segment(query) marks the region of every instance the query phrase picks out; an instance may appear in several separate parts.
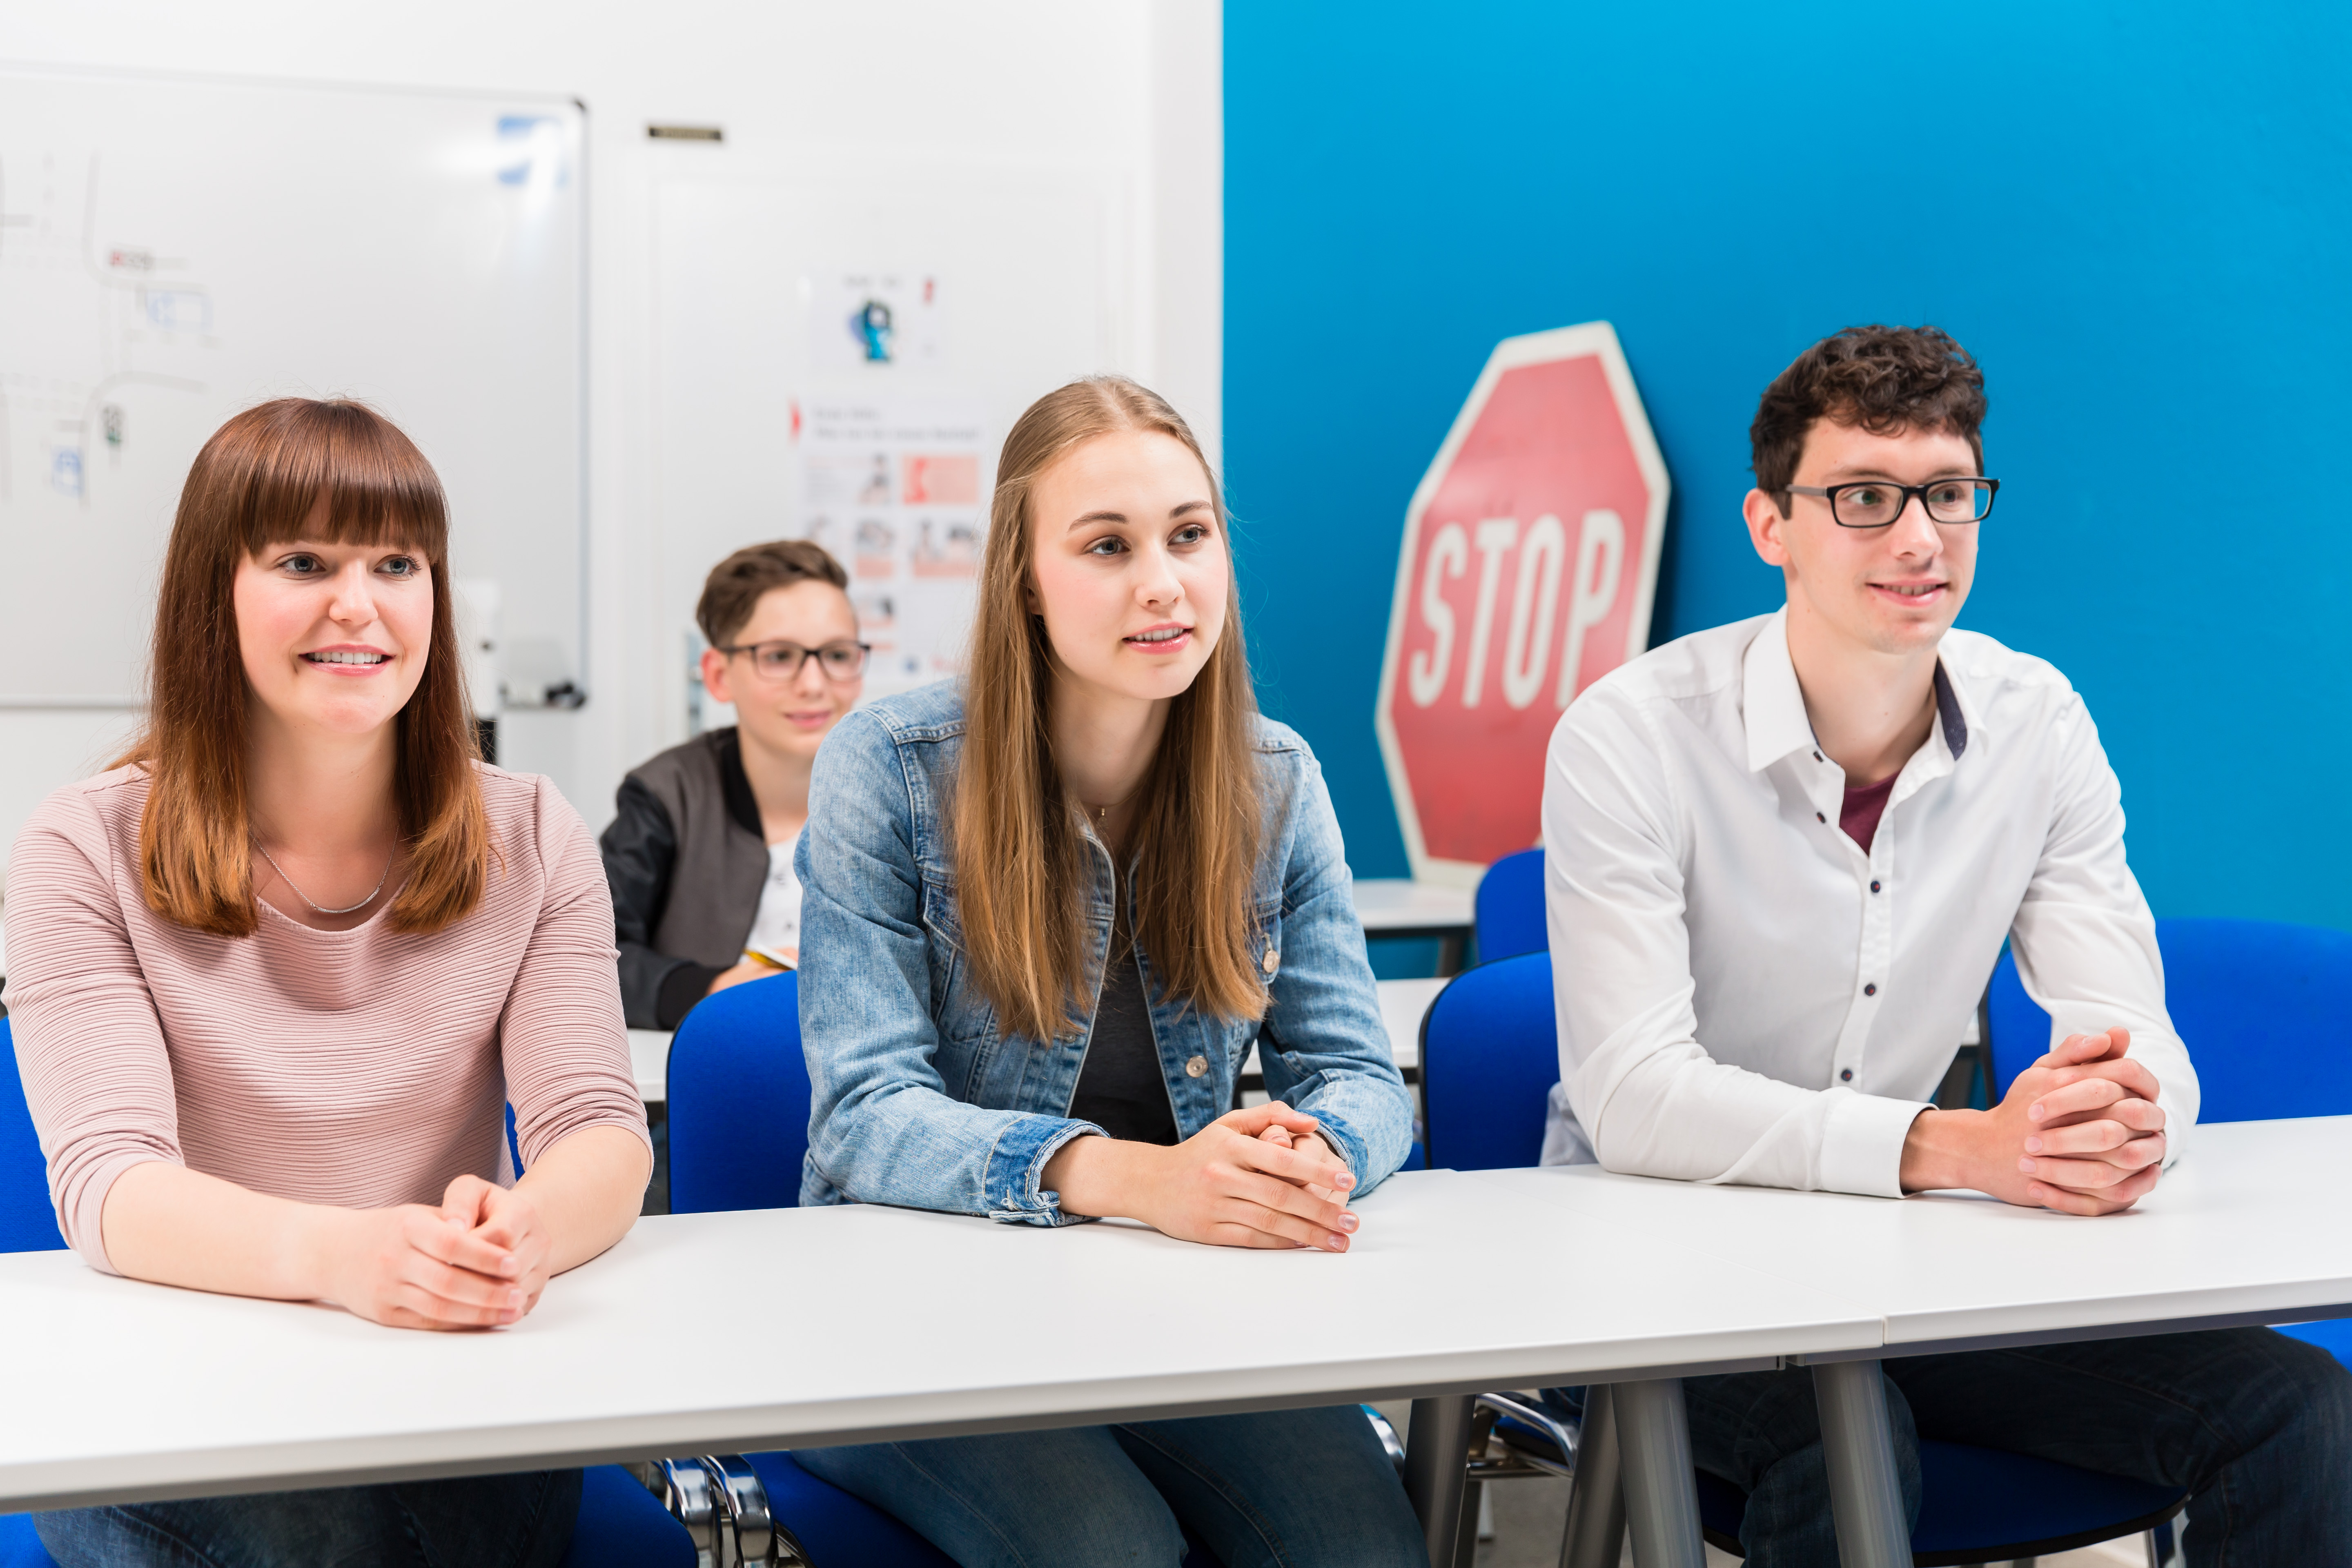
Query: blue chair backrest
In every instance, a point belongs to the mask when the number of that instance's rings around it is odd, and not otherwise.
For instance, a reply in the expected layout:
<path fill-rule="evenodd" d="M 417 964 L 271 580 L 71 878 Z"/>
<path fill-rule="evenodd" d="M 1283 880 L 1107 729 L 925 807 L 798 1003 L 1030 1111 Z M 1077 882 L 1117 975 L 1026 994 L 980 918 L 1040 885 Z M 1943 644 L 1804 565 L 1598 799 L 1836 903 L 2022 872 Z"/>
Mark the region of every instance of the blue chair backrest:
<path fill-rule="evenodd" d="M 5 1088 L 0 1088 L 0 1253 L 62 1249 L 67 1246 L 58 1229 L 47 1183 L 46 1165 L 16 1071 L 9 1020 L 0 1016 L 0 1058 L 5 1058 Z"/>
<path fill-rule="evenodd" d="M 2281 922 L 2224 919 L 2167 919 L 2157 921 L 2168 1013 L 2196 1067 L 2201 1091 L 2200 1123 L 2352 1113 L 2352 933 Z M 2004 952 L 1993 977 L 1990 996 L 1993 1092 L 1998 1095 L 2050 1045 L 2051 1018 L 2024 993 L 2011 956 Z"/>
<path fill-rule="evenodd" d="M 1544 891 L 1544 853 L 1539 847 L 1515 852 L 1495 862 L 1485 873 L 1475 891 L 1474 909 L 1475 931 L 1478 960 L 1482 964 L 1522 954 L 1547 951 L 1548 942 Z"/>
<path fill-rule="evenodd" d="M 811 1089 L 802 1049 L 795 972 L 732 986 L 697 1004 L 674 1035 L 667 1061 L 667 1083 L 671 1212 L 687 1213 L 797 1206 L 811 1110 Z"/>
<path fill-rule="evenodd" d="M 1455 977 L 1439 995 L 1423 1019 L 1421 1051 L 1426 1144 L 1431 1167 L 1469 1170 L 1529 1166 L 1538 1163 L 1544 1137 L 1549 1089 L 1559 1078 L 1550 956 L 1542 951 L 1475 966 Z"/>

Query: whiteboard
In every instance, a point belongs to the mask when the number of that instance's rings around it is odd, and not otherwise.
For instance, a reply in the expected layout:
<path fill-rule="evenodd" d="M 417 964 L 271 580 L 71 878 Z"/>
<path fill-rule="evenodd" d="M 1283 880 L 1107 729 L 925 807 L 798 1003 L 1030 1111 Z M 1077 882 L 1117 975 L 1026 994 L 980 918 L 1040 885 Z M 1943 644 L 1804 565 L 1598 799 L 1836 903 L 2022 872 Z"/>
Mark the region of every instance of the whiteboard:
<path fill-rule="evenodd" d="M 189 463 L 210 433 L 236 410 L 277 395 L 360 396 L 400 424 L 436 468 L 451 500 L 453 577 L 495 581 L 509 661 L 555 679 L 580 669 L 584 639 L 583 110 L 571 100 L 0 68 L 0 707 L 115 706 L 142 692 L 161 555 Z"/>
<path fill-rule="evenodd" d="M 1121 368 L 1133 357 L 1128 187 L 1116 173 L 1087 167 L 876 172 L 860 178 L 730 174 L 727 150 L 683 150 L 656 190 L 655 272 L 659 605 L 677 678 L 666 681 L 659 709 L 666 742 L 732 718 L 702 700 L 690 679 L 694 607 L 709 567 L 739 546 L 781 537 L 814 537 L 843 560 L 874 658 L 865 686 L 869 699 L 939 678 L 960 664 L 973 579 L 925 573 L 930 545 L 971 561 L 982 542 L 997 452 L 1013 420 L 1039 395 L 1076 376 Z M 837 510 L 827 498 L 827 464 L 888 476 L 884 505 Z M 941 506 L 925 506 L 908 482 L 928 455 L 969 475 Z M 867 301 L 890 304 L 895 339 L 888 360 L 870 359 L 856 329 Z M 876 530 L 899 535 L 896 550 L 866 548 Z"/>

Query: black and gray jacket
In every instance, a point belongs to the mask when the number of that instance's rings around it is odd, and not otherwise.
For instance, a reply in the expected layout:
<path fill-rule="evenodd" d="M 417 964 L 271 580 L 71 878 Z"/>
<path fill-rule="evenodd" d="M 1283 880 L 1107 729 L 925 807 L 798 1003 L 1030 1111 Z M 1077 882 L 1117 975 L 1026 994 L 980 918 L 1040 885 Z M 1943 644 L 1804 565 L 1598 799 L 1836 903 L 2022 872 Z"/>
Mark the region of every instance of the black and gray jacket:
<path fill-rule="evenodd" d="M 755 797 L 742 766 L 736 730 L 730 727 L 708 732 L 652 758 L 626 776 L 616 794 L 616 816 L 599 840 L 614 907 L 620 985 L 627 1025 L 635 1028 L 673 1029 L 706 994 L 712 979 L 739 962 L 756 916 L 769 869 L 769 854 Z"/>

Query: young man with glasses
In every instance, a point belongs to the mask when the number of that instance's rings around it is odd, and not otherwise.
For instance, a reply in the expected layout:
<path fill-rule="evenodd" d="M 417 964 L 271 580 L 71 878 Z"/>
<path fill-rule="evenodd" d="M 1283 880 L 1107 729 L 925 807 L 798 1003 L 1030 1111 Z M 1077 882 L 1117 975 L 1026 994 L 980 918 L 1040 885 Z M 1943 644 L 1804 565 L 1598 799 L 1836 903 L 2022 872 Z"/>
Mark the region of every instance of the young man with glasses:
<path fill-rule="evenodd" d="M 1939 331 L 1872 326 L 1846 330 L 1809 348 L 1765 392 L 1751 431 L 1755 483 L 1743 510 L 1754 548 L 1785 576 L 1783 609 L 1655 648 L 1593 686 L 1564 714 L 1549 745 L 1542 819 L 1561 1058 L 1545 1158 L 1662 1177 L 1885 1195 L 1959 1187 L 2083 1216 L 2124 1211 L 2155 1187 L 2197 1118 L 2198 1079 L 2167 1014 L 2152 915 L 2125 858 L 2120 790 L 2082 700 L 2052 666 L 1952 625 L 1969 590 L 1998 485 L 1982 472 L 1983 378 L 1964 350 Z M 2352 1380 L 2326 1352 L 2261 1328 L 1886 1360 L 1886 1387 L 1906 1500 L 1916 1514 L 1918 1434 L 2037 1455 L 2191 1489 L 2189 1563 L 2352 1563 Z M 1751 1568 L 1838 1563 L 1811 1382 L 1798 1370 L 1685 1380 L 1696 1461 L 1749 1492 L 1742 1536 Z M 1932 1102 L 2006 939 L 2060 1041 L 1990 1110 L 1935 1109 Z"/>
<path fill-rule="evenodd" d="M 614 901 L 624 1012 L 631 1027 L 673 1029 L 705 994 L 798 964 L 801 892 L 792 854 L 806 818 L 810 770 L 822 740 L 859 699 L 866 656 L 841 565 L 818 544 L 785 540 L 740 549 L 711 571 L 698 607 L 698 621 L 710 647 L 701 655 L 701 678 L 711 699 L 735 707 L 737 724 L 706 732 L 650 760 L 627 775 L 616 795 L 616 816 L 599 841 Z"/>

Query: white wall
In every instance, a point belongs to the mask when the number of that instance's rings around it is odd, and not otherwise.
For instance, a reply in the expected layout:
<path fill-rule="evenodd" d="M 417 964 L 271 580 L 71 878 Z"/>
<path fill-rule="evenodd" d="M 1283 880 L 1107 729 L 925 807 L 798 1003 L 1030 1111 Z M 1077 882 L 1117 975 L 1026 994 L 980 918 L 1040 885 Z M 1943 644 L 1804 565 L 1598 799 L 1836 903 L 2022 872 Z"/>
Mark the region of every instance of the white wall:
<path fill-rule="evenodd" d="M 579 712 L 509 715 L 509 757 L 552 773 L 593 826 L 602 826 L 621 773 L 673 736 L 664 700 L 677 663 L 674 632 L 649 585 L 656 582 L 651 222 L 656 182 L 689 158 L 755 179 L 872 169 L 1087 168 L 1127 191 L 1125 364 L 1111 365 L 1159 388 L 1192 419 L 1213 456 L 1220 449 L 1222 194 L 1221 13 L 1216 0 L 1041 0 L 984 7 L 947 0 L 674 0 L 656 7 L 606 0 L 415 0 L 395 6 L 299 0 L 216 0 L 199 7 L 149 0 L 0 7 L 0 60 L 303 79 L 570 93 L 590 110 L 590 482 L 594 638 L 587 672 L 592 702 Z M 90 768 L 131 721 L 123 713 L 0 713 L 0 855 L 40 795 Z M 650 142 L 648 121 L 723 125 L 722 147 Z"/>

